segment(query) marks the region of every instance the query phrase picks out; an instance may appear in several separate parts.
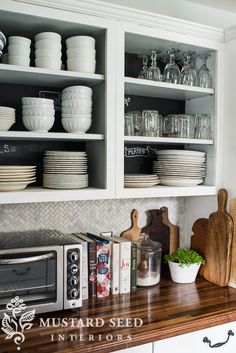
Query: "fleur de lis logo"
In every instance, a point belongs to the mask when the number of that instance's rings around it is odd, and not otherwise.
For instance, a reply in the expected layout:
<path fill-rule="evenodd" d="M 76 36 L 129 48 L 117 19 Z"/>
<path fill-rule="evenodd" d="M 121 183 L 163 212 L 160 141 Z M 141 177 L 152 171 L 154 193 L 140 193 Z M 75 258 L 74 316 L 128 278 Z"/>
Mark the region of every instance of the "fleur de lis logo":
<path fill-rule="evenodd" d="M 35 317 L 35 309 L 31 311 L 26 311 L 26 306 L 23 301 L 17 296 L 9 302 L 6 306 L 8 313 L 4 313 L 4 316 L 2 320 L 2 330 L 6 335 L 6 340 L 13 339 L 17 346 L 17 350 L 21 349 L 20 345 L 25 341 L 25 337 L 24 332 L 30 329 L 34 325 L 30 323 Z"/>

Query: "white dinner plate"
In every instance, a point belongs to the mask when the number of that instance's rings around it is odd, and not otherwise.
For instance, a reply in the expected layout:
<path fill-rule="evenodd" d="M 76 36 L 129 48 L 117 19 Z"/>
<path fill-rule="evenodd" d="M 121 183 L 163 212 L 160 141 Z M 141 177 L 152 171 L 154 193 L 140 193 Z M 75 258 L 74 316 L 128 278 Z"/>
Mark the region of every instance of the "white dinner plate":
<path fill-rule="evenodd" d="M 161 178 L 160 181 L 162 185 L 169 186 L 195 186 L 202 183 L 204 181 L 201 179 L 169 179 Z"/>
<path fill-rule="evenodd" d="M 158 153 L 156 154 L 161 155 L 171 155 L 188 156 L 205 156 L 206 154 L 206 153 L 201 151 L 185 150 L 161 150 L 156 152 Z"/>

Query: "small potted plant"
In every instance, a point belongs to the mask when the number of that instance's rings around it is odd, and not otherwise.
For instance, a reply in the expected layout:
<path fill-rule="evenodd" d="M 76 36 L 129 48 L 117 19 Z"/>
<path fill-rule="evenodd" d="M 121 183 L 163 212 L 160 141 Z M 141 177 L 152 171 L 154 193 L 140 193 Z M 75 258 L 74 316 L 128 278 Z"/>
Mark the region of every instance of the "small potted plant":
<path fill-rule="evenodd" d="M 205 259 L 195 251 L 184 248 L 178 248 L 175 252 L 171 254 L 165 255 L 165 261 L 168 262 L 169 267 L 172 280 L 177 283 L 191 283 L 195 281 L 198 272 L 201 265 L 205 263 Z"/>

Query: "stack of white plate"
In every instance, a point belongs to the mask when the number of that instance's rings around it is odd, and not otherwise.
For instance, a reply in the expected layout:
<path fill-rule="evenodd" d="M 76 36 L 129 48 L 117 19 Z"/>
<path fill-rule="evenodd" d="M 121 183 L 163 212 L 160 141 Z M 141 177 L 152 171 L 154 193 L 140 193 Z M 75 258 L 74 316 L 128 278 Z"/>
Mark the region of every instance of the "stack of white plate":
<path fill-rule="evenodd" d="M 92 88 L 85 86 L 73 86 L 65 88 L 62 92 L 62 124 L 64 128 L 67 132 L 74 133 L 84 133 L 88 131 L 91 125 L 92 121 Z"/>
<path fill-rule="evenodd" d="M 160 183 L 160 182 L 157 175 L 149 174 L 125 174 L 124 177 L 124 187 L 129 188 L 141 188 L 152 187 Z"/>
<path fill-rule="evenodd" d="M 57 151 L 46 151 L 44 158 L 44 167 L 43 182 L 43 186 L 47 188 L 64 189 L 75 189 L 84 188 L 88 187 L 87 160 L 87 156 L 86 152 L 79 152 Z"/>
<path fill-rule="evenodd" d="M 0 191 L 14 191 L 21 190 L 25 189 L 28 185 L 35 182 L 36 180 L 36 166 L 23 166 L 1 165 L 0 168 Z"/>
<path fill-rule="evenodd" d="M 153 166 L 153 173 L 158 174 L 160 181 L 162 185 L 173 186 L 194 186 L 202 183 L 204 179 L 206 171 L 206 167 L 205 163 L 206 157 L 206 153 L 204 152 L 185 150 L 162 150 L 157 152 L 157 161 L 154 161 Z"/>
<path fill-rule="evenodd" d="M 50 99 L 43 98 L 27 97 L 22 97 L 22 117 L 23 123 L 26 129 L 30 131 L 39 132 L 47 132 L 51 129 L 53 125 L 55 120 L 55 116 L 54 101 Z"/>
<path fill-rule="evenodd" d="M 62 65 L 61 57 L 62 55 L 61 49 L 62 49 L 61 41 L 61 37 L 60 34 L 52 32 L 44 32 L 37 34 L 35 37 L 35 66 L 37 67 L 51 69 L 55 69 L 60 70 Z"/>
<path fill-rule="evenodd" d="M 30 56 L 31 48 L 30 50 L 31 40 L 29 39 L 24 37 L 16 36 L 10 36 L 9 38 L 8 53 L 8 62 L 9 64 L 27 67 L 31 66 L 30 65 Z"/>
<path fill-rule="evenodd" d="M 67 69 L 70 71 L 74 71 L 86 73 L 95 73 L 96 65 L 96 59 L 95 40 L 93 37 L 87 36 L 75 36 L 69 38 L 66 40 L 67 52 Z"/>
<path fill-rule="evenodd" d="M 6 131 L 10 129 L 11 127 L 15 122 L 15 109 L 10 107 L 0 106 L 0 131 Z"/>

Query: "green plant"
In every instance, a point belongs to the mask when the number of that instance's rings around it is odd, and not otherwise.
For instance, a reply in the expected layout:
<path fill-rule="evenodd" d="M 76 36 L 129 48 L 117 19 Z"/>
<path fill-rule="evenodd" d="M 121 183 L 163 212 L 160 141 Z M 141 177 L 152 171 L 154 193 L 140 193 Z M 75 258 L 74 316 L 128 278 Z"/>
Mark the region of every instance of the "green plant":
<path fill-rule="evenodd" d="M 203 264 L 206 262 L 205 261 L 202 256 L 197 253 L 196 251 L 187 249 L 185 248 L 178 248 L 176 251 L 171 254 L 169 254 L 165 255 L 165 261 L 167 262 L 169 261 L 177 263 L 182 267 L 186 266 L 190 266 L 192 264 Z"/>

